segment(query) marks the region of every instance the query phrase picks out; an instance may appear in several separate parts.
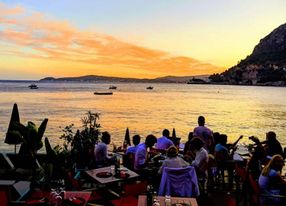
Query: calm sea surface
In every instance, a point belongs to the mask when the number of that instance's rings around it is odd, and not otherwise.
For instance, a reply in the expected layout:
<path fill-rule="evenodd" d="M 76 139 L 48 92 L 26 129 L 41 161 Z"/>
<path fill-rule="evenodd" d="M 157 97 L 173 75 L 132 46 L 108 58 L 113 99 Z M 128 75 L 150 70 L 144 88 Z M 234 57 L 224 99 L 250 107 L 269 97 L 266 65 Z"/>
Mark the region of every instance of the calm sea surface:
<path fill-rule="evenodd" d="M 4 139 L 8 126 L 13 105 L 16 101 L 19 109 L 21 122 L 34 121 L 38 126 L 45 117 L 49 119 L 45 135 L 49 138 L 53 145 L 61 144 L 60 138 L 64 126 L 74 123 L 76 128 L 81 127 L 81 119 L 88 110 L 101 113 L 99 122 L 102 126 L 101 131 L 109 131 L 112 136 L 112 140 L 118 145 L 122 143 L 127 126 L 131 135 L 138 134 L 144 137 L 151 133 L 159 137 L 163 129 L 168 128 L 171 132 L 174 127 L 178 136 L 185 142 L 188 134 L 197 124 L 197 116 L 205 115 L 207 126 L 216 131 L 227 134 L 230 142 L 235 140 L 241 134 L 246 135 L 242 142 L 248 142 L 248 136 L 255 135 L 261 139 L 265 139 L 265 133 L 271 130 L 275 131 L 282 144 L 286 147 L 286 87 L 274 87 L 236 86 L 214 85 L 161 84 L 152 84 L 154 90 L 145 90 L 151 84 L 116 84 L 117 88 L 113 95 L 105 96 L 94 95 L 93 92 L 97 90 L 108 90 L 110 84 L 62 83 L 38 83 L 39 89 L 31 91 L 28 87 L 29 83 L 0 83 L 0 151 L 12 151 L 13 147 L 4 143 Z"/>

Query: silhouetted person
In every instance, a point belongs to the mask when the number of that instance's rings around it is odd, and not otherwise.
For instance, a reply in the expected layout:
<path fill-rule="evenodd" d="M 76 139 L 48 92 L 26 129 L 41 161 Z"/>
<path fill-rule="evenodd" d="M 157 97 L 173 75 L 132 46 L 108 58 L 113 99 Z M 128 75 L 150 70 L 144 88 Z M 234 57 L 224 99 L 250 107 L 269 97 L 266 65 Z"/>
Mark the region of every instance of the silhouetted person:
<path fill-rule="evenodd" d="M 156 148 L 156 149 L 161 150 L 167 150 L 170 146 L 174 145 L 172 141 L 170 139 L 170 133 L 168 129 L 164 129 L 162 133 L 163 136 L 157 139 Z"/>
<path fill-rule="evenodd" d="M 113 160 L 113 157 L 108 156 L 107 147 L 108 144 L 110 144 L 111 138 L 110 134 L 106 131 L 102 133 L 102 135 L 101 142 L 95 145 L 94 152 L 95 162 L 97 167 L 105 166 L 111 164 Z"/>
<path fill-rule="evenodd" d="M 135 146 L 131 146 L 127 148 L 126 153 L 126 154 L 131 153 L 135 154 L 137 149 L 140 142 L 141 137 L 139 135 L 135 135 L 132 137 L 132 141 L 134 145 Z"/>
<path fill-rule="evenodd" d="M 194 137 L 198 137 L 202 140 L 204 144 L 204 148 L 210 153 L 213 153 L 214 145 L 213 137 L 213 133 L 210 129 L 205 126 L 205 118 L 203 116 L 199 116 L 198 119 L 198 125 L 200 126 L 195 127 L 193 133 Z"/>
<path fill-rule="evenodd" d="M 180 168 L 188 166 L 189 164 L 180 157 L 178 157 L 178 150 L 174 145 L 170 147 L 169 147 L 166 154 L 167 154 L 167 158 L 163 161 L 162 165 L 159 170 L 158 173 L 161 174 L 164 168 L 164 167 L 175 168 Z"/>
<path fill-rule="evenodd" d="M 150 148 L 151 149 L 157 141 L 157 138 L 153 135 L 151 134 L 147 136 L 144 143 L 139 144 L 136 152 L 135 155 L 134 169 L 138 170 L 141 169 L 145 168 L 148 161 L 148 150 L 146 149 Z"/>
<path fill-rule="evenodd" d="M 277 139 L 276 137 L 276 133 L 272 131 L 268 131 L 270 132 L 266 133 L 266 140 L 265 144 L 266 143 L 264 147 L 267 155 L 272 156 L 278 154 L 283 155 L 283 151 L 280 143 Z"/>

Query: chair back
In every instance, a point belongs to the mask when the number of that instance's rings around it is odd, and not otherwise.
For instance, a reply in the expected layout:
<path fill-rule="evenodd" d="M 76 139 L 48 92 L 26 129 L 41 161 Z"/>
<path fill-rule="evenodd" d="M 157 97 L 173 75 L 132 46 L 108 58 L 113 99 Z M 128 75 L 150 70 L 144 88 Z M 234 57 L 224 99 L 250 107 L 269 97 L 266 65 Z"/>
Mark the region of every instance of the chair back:
<path fill-rule="evenodd" d="M 260 194 L 260 190 L 259 186 L 257 182 L 253 176 L 254 175 L 249 174 L 249 180 L 250 190 L 251 188 L 250 193 L 250 201 L 252 204 L 253 205 L 260 205 L 260 201 L 259 198 Z"/>
<path fill-rule="evenodd" d="M 247 173 L 246 168 L 242 167 L 237 163 L 235 165 L 235 171 L 237 175 L 241 180 L 242 182 L 246 182 L 247 180 Z"/>
<path fill-rule="evenodd" d="M 194 197 L 199 196 L 200 192 L 199 191 L 198 181 L 194 166 L 189 166 L 185 168 L 173 168 L 165 167 L 163 170 L 162 176 L 160 184 L 159 193 L 160 196 L 171 195 L 171 196 L 188 197 Z"/>
<path fill-rule="evenodd" d="M 127 153 L 129 154 L 124 154 L 123 157 L 123 166 L 131 170 L 134 170 L 134 168 L 135 154 L 133 153 Z"/>

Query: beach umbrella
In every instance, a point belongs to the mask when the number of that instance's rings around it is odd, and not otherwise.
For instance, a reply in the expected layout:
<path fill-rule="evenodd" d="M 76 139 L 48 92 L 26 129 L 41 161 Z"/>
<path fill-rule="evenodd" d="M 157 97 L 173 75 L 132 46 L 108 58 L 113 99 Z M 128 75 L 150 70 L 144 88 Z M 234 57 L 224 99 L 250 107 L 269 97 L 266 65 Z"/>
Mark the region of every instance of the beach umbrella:
<path fill-rule="evenodd" d="M 124 147 L 124 144 L 131 146 L 130 137 L 129 130 L 127 127 L 125 134 L 125 136 L 123 145 Z"/>
<path fill-rule="evenodd" d="M 13 107 L 13 108 L 11 116 L 10 121 L 4 142 L 10 145 L 12 145 L 11 144 L 15 146 L 15 154 L 16 152 L 16 146 L 17 144 L 21 144 L 23 141 L 22 135 L 21 134 L 18 128 L 17 129 L 17 124 L 20 124 L 20 120 L 18 108 L 17 104 L 15 103 Z"/>
<path fill-rule="evenodd" d="M 172 133 L 172 138 L 176 138 L 176 132 L 174 127 Z"/>

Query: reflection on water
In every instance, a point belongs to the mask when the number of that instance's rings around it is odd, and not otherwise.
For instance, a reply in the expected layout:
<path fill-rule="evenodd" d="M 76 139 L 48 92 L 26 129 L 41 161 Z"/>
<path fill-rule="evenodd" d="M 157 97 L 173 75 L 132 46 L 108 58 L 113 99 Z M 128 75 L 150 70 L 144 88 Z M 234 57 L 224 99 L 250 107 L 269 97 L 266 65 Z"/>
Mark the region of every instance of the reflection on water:
<path fill-rule="evenodd" d="M 53 144 L 60 143 L 59 137 L 62 133 L 60 128 L 73 123 L 77 128 L 81 126 L 80 119 L 88 110 L 101 113 L 100 120 L 102 131 L 106 130 L 110 132 L 114 141 L 118 144 L 122 142 L 126 127 L 129 127 L 131 135 L 138 134 L 145 136 L 150 133 L 160 136 L 163 128 L 176 128 L 177 135 L 181 137 L 183 141 L 187 139 L 188 132 L 192 130 L 197 124 L 197 116 L 205 115 L 207 124 L 212 130 L 228 134 L 230 141 L 235 139 L 241 134 L 248 136 L 255 135 L 263 139 L 267 131 L 272 130 L 276 132 L 280 141 L 286 146 L 286 103 L 285 98 L 286 88 L 274 87 L 259 87 L 212 85 L 163 84 L 153 84 L 154 90 L 145 90 L 151 84 L 116 84 L 117 88 L 111 96 L 99 96 L 92 94 L 96 90 L 108 90 L 110 84 L 50 83 L 38 83 L 39 89 L 35 90 L 27 89 L 28 83 L 0 83 L 0 150 L 12 150 L 13 146 L 6 145 L 3 141 L 7 129 L 12 108 L 14 102 L 18 103 L 22 123 L 31 120 L 38 124 L 45 118 L 49 119 L 48 125 L 45 135 L 49 137 Z"/>

